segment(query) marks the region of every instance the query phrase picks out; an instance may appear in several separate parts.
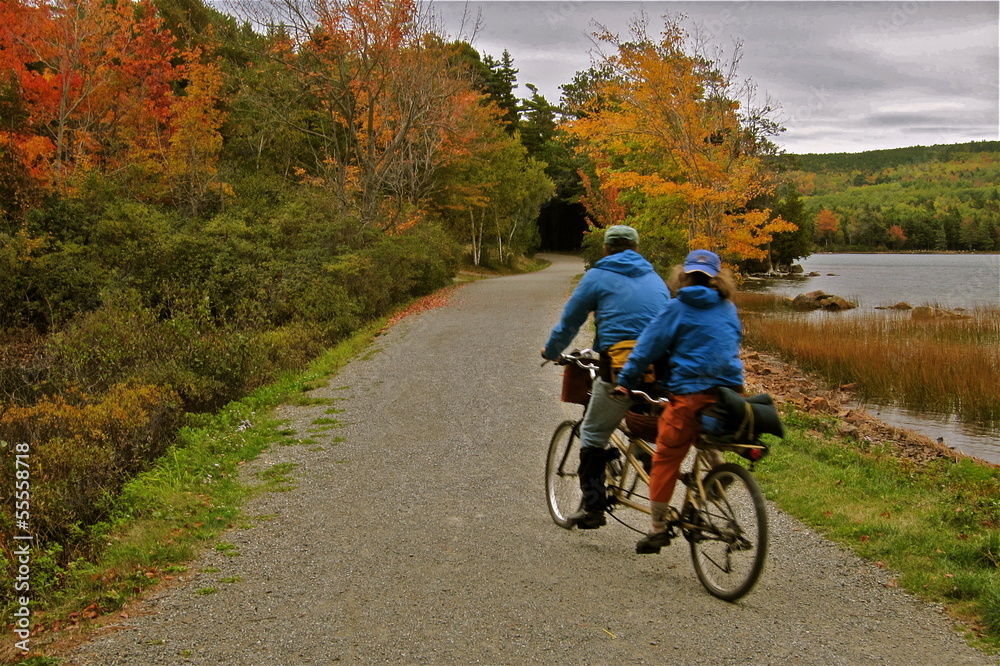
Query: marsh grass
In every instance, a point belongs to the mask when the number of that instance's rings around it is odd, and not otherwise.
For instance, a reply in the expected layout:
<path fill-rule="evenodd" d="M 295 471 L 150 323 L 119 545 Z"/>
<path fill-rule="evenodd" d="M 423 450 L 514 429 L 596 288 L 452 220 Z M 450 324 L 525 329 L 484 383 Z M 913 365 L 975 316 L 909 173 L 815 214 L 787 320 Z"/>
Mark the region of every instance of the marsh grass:
<path fill-rule="evenodd" d="M 1000 477 L 993 466 L 969 459 L 942 459 L 923 466 L 901 459 L 876 442 L 837 438 L 834 419 L 790 412 L 783 415 L 789 434 L 754 471 L 767 497 L 829 538 L 851 548 L 855 553 L 886 570 L 886 585 L 897 586 L 925 600 L 942 603 L 967 628 L 969 641 L 990 650 L 1000 649 Z"/>
<path fill-rule="evenodd" d="M 743 317 L 745 336 L 752 347 L 774 351 L 803 368 L 816 372 L 835 385 L 856 384 L 861 398 L 883 404 L 896 404 L 918 411 L 955 414 L 964 420 L 991 428 L 1000 428 L 1000 320 L 1000 309 L 978 309 L 963 317 L 917 320 L 907 314 L 893 311 L 852 314 L 835 313 L 804 316 L 791 314 Z"/>
<path fill-rule="evenodd" d="M 774 294 L 758 292 L 738 291 L 734 296 L 733 301 L 741 311 L 762 312 L 771 312 L 787 309 L 787 299 L 782 296 Z"/>

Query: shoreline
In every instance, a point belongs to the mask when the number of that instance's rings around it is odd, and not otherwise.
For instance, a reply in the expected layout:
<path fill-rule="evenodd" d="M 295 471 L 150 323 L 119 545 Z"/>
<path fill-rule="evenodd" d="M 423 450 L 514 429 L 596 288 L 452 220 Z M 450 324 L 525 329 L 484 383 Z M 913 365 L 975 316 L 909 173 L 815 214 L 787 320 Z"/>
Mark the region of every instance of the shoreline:
<path fill-rule="evenodd" d="M 748 393 L 769 393 L 779 407 L 788 403 L 805 412 L 833 416 L 839 421 L 838 432 L 842 437 L 868 438 L 870 442 L 881 441 L 891 445 L 899 458 L 923 464 L 939 458 L 957 459 L 968 458 L 994 468 L 1000 468 L 1000 465 L 948 446 L 918 432 L 885 423 L 862 408 L 856 407 L 858 401 L 849 385 L 833 389 L 827 388 L 819 377 L 801 370 L 772 353 L 761 352 L 744 345 L 742 356 Z"/>

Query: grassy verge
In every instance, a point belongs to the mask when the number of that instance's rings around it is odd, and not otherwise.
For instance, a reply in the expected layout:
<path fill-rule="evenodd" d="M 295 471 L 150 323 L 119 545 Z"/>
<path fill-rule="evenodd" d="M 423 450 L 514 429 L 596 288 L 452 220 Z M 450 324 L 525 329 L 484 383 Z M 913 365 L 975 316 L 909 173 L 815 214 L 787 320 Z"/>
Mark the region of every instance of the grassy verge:
<path fill-rule="evenodd" d="M 546 260 L 536 257 L 517 257 L 511 267 L 505 267 L 497 268 L 482 266 L 477 266 L 467 262 L 462 266 L 461 271 L 468 274 L 488 276 L 505 276 L 536 272 L 548 267 L 551 263 Z M 461 272 L 459 276 L 461 279 Z"/>
<path fill-rule="evenodd" d="M 784 416 L 790 433 L 754 471 L 769 499 L 827 537 L 895 574 L 890 583 L 924 600 L 941 603 L 965 628 L 968 641 L 976 646 L 995 653 L 1000 650 L 1000 478 L 995 467 L 969 459 L 954 461 L 942 459 L 924 466 L 900 459 L 880 443 L 838 438 L 834 419 L 791 412 Z"/>
<path fill-rule="evenodd" d="M 61 628 L 83 629 L 93 621 L 116 610 L 148 588 L 185 572 L 187 563 L 224 530 L 247 520 L 239 510 L 251 493 L 269 490 L 275 481 L 266 479 L 259 487 L 248 486 L 237 480 L 239 467 L 272 445 L 297 444 L 269 413 L 282 402 L 296 402 L 296 397 L 316 386 L 365 349 L 387 322 L 383 317 L 313 361 L 304 372 L 292 373 L 213 414 L 192 417 L 173 445 L 153 468 L 131 480 L 115 501 L 111 519 L 90 529 L 88 536 L 101 556 L 90 561 L 77 560 L 64 567 L 54 565 L 55 553 L 37 553 L 32 567 L 32 656 L 21 663 L 34 664 L 58 663 L 45 656 L 45 647 Z M 8 642 L 0 653 L 0 660 L 11 661 L 21 657 Z"/>

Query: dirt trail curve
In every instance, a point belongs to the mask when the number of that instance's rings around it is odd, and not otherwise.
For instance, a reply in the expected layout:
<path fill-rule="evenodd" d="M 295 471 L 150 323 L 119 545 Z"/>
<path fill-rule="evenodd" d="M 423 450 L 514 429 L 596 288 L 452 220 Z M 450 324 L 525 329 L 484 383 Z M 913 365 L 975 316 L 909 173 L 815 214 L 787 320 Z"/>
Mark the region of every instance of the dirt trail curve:
<path fill-rule="evenodd" d="M 68 664 L 318 664 L 341 663 L 470 664 L 986 664 L 994 661 L 964 644 L 942 612 L 884 585 L 890 575 L 840 550 L 771 507 L 772 552 L 760 585 L 740 603 L 728 604 L 709 596 L 698 583 L 683 541 L 654 556 L 634 555 L 635 534 L 615 523 L 592 532 L 562 531 L 549 518 L 543 496 L 543 461 L 553 426 L 577 412 L 558 401 L 559 371 L 539 364 L 538 352 L 582 266 L 578 259 L 552 256 L 553 266 L 536 274 L 479 281 L 456 291 L 448 305 L 407 318 L 373 344 L 374 352 L 350 363 L 319 395 L 336 398 L 344 427 L 316 435 L 326 446 L 274 447 L 253 465 L 257 470 L 281 462 L 294 462 L 297 490 L 260 496 L 247 511 L 273 517 L 250 529 L 235 529 L 221 538 L 239 549 L 239 558 L 211 551 L 191 567 L 191 578 L 157 594 L 112 632 L 76 649 Z M 329 407 L 284 407 L 280 411 L 304 437 Z M 216 594 L 197 594 L 205 587 L 217 587 Z"/>

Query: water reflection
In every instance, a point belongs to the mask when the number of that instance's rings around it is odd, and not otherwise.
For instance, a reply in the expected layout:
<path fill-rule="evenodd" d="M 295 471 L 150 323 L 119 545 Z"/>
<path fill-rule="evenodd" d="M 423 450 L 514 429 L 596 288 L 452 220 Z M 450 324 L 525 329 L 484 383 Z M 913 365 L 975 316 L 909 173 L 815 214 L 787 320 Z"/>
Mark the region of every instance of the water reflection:
<path fill-rule="evenodd" d="M 950 309 L 1000 306 L 1000 255 L 928 254 L 817 254 L 800 261 L 806 275 L 798 277 L 752 281 L 745 286 L 755 292 L 759 288 L 774 293 L 790 296 L 817 289 L 846 298 L 867 310 L 904 301 L 912 305 L 935 305 Z"/>
<path fill-rule="evenodd" d="M 917 432 L 933 439 L 937 439 L 952 448 L 994 464 L 1000 464 L 1000 445 L 998 445 L 998 434 L 981 427 L 960 422 L 953 415 L 918 413 L 893 406 L 870 405 L 861 405 L 866 411 L 885 423 L 892 426 Z"/>

